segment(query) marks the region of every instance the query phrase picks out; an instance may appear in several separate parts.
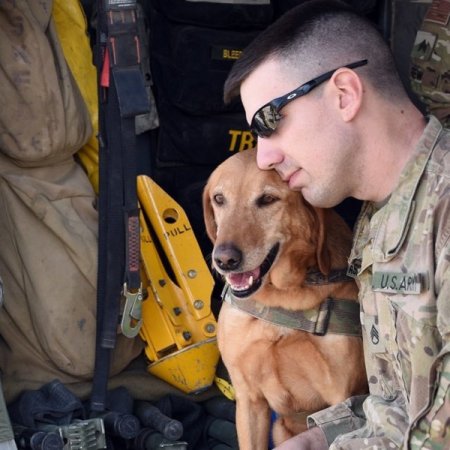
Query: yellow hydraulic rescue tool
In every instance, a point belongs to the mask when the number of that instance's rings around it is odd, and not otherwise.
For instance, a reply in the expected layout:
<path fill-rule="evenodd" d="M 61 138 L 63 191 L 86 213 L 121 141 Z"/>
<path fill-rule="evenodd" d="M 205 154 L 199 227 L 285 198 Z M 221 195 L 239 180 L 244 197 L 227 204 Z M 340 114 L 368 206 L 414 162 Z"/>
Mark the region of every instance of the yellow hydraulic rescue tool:
<path fill-rule="evenodd" d="M 216 340 L 216 321 L 210 309 L 210 303 L 214 282 L 200 249 L 186 214 L 179 204 L 147 176 L 142 175 L 137 178 L 138 197 L 141 208 L 140 223 L 143 299 L 141 309 L 138 301 L 130 311 L 124 311 L 125 321 L 133 327 L 141 321 L 140 335 L 146 344 L 145 352 L 149 362 L 148 371 L 158 377 L 187 393 L 198 392 L 207 388 L 213 383 L 219 356 Z M 79 0 L 54 0 L 53 16 L 65 56 L 91 114 L 94 131 L 92 139 L 77 153 L 94 187 L 98 193 L 98 147 L 95 137 L 98 131 L 97 77 L 95 68 L 92 64 L 92 54 L 86 30 L 86 20 Z"/>
<path fill-rule="evenodd" d="M 143 278 L 148 297 L 143 304 L 143 326 L 140 334 L 147 343 L 146 354 L 151 362 L 147 370 L 186 392 L 197 391 L 212 384 L 218 359 L 218 353 L 216 341 L 216 323 L 210 309 L 210 300 L 214 282 L 201 253 L 193 231 L 184 211 L 172 198 L 147 176 L 138 176 L 138 195 L 142 210 L 140 215 L 141 233 L 141 249 L 144 274 Z M 166 270 L 167 264 L 171 270 Z"/>

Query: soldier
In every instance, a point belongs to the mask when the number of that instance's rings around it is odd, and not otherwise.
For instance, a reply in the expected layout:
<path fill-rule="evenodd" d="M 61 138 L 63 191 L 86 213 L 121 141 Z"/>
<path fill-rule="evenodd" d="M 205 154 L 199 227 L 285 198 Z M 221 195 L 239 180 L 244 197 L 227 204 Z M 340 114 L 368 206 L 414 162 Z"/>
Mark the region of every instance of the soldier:
<path fill-rule="evenodd" d="M 425 118 L 409 99 L 398 77 L 389 48 L 372 24 L 338 2 L 313 0 L 291 10 L 259 35 L 233 67 L 225 85 L 225 101 L 240 93 L 250 127 L 258 136 L 258 163 L 261 169 L 275 169 L 292 189 L 301 191 L 306 200 L 318 207 L 333 207 L 349 196 L 365 201 L 356 228 L 349 273 L 355 275 L 360 287 L 361 317 L 370 395 L 353 398 L 308 417 L 309 430 L 285 442 L 276 450 L 301 449 L 450 449 L 450 244 L 450 134 L 435 117 Z"/>
<path fill-rule="evenodd" d="M 449 1 L 433 0 L 427 11 L 423 20 L 417 32 L 411 54 L 410 76 L 412 89 L 425 105 L 428 112 L 436 116 L 448 128 L 450 124 L 450 49 L 449 45 L 450 15 L 450 5 Z"/>

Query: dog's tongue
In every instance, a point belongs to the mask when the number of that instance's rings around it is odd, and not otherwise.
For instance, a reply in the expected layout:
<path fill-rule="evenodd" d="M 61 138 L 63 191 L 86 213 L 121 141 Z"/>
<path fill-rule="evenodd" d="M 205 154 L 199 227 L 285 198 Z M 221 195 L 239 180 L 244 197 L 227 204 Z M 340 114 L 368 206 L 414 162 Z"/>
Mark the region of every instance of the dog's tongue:
<path fill-rule="evenodd" d="M 236 273 L 228 274 L 226 278 L 228 283 L 234 288 L 244 287 L 248 287 L 252 285 L 255 280 L 258 279 L 260 273 L 260 269 L 258 268 L 251 271 L 240 273 Z"/>

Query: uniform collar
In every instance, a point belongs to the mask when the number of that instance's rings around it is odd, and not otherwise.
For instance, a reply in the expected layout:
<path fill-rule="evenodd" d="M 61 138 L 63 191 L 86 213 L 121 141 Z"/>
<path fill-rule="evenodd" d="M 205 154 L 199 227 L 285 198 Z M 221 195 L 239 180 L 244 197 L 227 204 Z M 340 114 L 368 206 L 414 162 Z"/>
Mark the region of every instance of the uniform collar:
<path fill-rule="evenodd" d="M 355 245 L 350 260 L 360 259 L 361 252 L 368 240 L 372 240 L 372 254 L 374 261 L 381 262 L 389 261 L 397 254 L 401 247 L 413 215 L 415 204 L 414 198 L 420 181 L 442 129 L 442 124 L 432 115 L 418 143 L 414 154 L 401 173 L 398 184 L 385 205 L 378 210 L 372 202 L 366 202 L 360 216 L 355 237 Z M 370 226 L 369 231 L 366 226 Z"/>

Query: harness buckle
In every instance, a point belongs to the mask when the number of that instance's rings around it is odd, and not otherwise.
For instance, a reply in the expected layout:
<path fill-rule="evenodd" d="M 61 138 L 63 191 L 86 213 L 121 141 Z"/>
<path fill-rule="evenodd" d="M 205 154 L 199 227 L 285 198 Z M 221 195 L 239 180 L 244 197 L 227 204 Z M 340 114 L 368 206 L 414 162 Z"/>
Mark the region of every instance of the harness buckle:
<path fill-rule="evenodd" d="M 129 291 L 126 283 L 124 283 L 123 290 L 123 295 L 125 299 L 125 304 L 120 325 L 122 333 L 128 338 L 132 338 L 136 337 L 140 330 L 142 323 L 142 304 L 143 298 L 142 289 L 142 285 L 134 292 Z"/>
<path fill-rule="evenodd" d="M 108 40 L 109 48 L 111 52 L 111 66 L 128 66 L 139 65 L 141 62 L 141 53 L 140 49 L 141 45 L 137 28 L 137 17 L 136 0 L 131 1 L 127 1 L 127 4 L 123 6 L 118 5 L 108 6 L 107 16 L 108 24 L 108 32 L 109 36 Z"/>
<path fill-rule="evenodd" d="M 313 334 L 320 336 L 324 336 L 327 332 L 330 320 L 332 308 L 333 308 L 334 302 L 332 298 L 328 298 L 320 304 Z"/>

